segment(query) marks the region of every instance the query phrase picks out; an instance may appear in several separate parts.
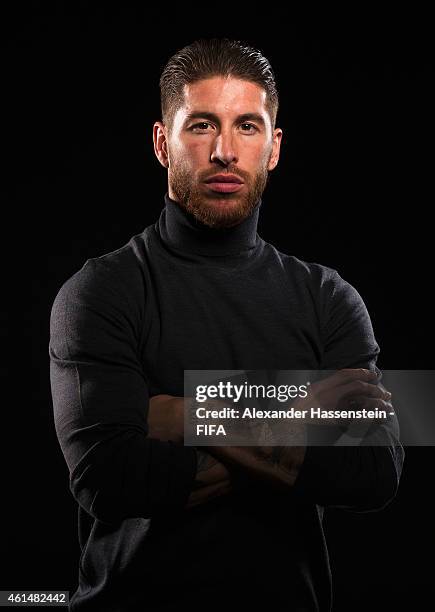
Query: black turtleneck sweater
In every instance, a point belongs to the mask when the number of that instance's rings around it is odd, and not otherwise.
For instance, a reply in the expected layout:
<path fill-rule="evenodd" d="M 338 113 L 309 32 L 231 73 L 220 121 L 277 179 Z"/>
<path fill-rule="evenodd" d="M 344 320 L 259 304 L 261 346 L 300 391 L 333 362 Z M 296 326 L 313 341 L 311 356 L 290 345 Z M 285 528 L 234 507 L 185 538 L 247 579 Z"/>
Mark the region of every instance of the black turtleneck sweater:
<path fill-rule="evenodd" d="M 309 447 L 295 485 L 286 493 L 272 493 L 260 487 L 233 492 L 192 509 L 184 509 L 196 475 L 196 449 L 147 437 L 148 398 L 160 393 L 182 397 L 184 369 L 247 370 L 374 368 L 379 350 L 365 306 L 358 292 L 332 269 L 279 252 L 256 233 L 261 200 L 251 216 L 233 228 L 217 230 L 204 227 L 168 197 L 159 219 L 116 251 L 88 260 L 59 290 L 51 310 L 50 369 L 56 431 L 70 472 L 70 489 L 78 505 L 80 554 L 78 586 L 69 609 L 79 612 L 95 611 L 174 610 L 185 604 L 192 611 L 242 608 L 252 610 L 330 611 L 331 605 L 331 577 L 322 525 L 324 506 L 339 506 L 359 512 L 381 508 L 395 496 L 402 466 L 404 450 L 393 436 L 386 447 Z"/>

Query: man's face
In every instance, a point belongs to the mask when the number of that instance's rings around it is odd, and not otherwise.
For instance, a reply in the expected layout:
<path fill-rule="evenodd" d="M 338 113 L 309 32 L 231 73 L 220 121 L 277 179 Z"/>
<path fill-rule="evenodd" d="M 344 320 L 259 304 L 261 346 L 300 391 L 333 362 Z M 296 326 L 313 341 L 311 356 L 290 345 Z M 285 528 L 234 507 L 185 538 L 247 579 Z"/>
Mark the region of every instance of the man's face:
<path fill-rule="evenodd" d="M 167 126 L 157 121 L 154 126 L 154 144 L 156 154 L 162 164 L 168 168 L 168 195 L 203 223 L 211 227 L 228 227 L 238 224 L 250 214 L 257 204 L 267 184 L 268 174 L 278 163 L 282 130 L 273 130 L 270 116 L 266 106 L 266 91 L 258 85 L 245 80 L 217 76 L 186 85 L 184 91 L 184 103 L 175 113 L 172 129 L 169 134 Z M 222 175 L 227 179 L 234 178 L 240 182 L 223 182 Z M 209 180 L 217 175 L 222 176 L 213 181 Z"/>

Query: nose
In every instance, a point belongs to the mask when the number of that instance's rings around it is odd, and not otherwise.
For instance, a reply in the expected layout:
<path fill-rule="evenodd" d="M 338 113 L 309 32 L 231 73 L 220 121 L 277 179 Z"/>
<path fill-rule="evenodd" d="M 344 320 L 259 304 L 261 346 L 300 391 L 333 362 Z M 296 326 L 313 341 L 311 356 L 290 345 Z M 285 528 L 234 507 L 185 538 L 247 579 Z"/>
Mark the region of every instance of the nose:
<path fill-rule="evenodd" d="M 215 139 L 211 157 L 211 162 L 219 162 L 224 165 L 229 165 L 232 163 L 237 163 L 238 157 L 234 145 L 232 135 L 230 132 L 221 131 Z"/>

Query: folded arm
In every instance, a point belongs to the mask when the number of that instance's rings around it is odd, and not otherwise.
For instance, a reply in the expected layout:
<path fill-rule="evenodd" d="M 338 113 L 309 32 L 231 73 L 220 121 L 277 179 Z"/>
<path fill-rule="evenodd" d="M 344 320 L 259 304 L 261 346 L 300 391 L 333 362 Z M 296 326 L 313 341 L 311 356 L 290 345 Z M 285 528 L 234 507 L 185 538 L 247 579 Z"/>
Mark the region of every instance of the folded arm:
<path fill-rule="evenodd" d="M 234 483 L 264 485 L 281 491 L 292 490 L 311 502 L 360 511 L 376 509 L 385 505 L 396 493 L 402 460 L 401 446 L 395 443 L 394 432 L 380 424 L 376 429 L 375 446 L 309 446 L 306 423 L 293 424 L 287 433 L 288 446 L 213 446 L 201 447 L 207 452 L 208 460 L 203 464 L 214 467 L 215 473 L 221 475 L 221 487 L 230 480 Z M 311 405 L 317 405 L 326 410 L 336 409 L 350 401 L 357 400 L 360 406 L 370 410 L 392 408 L 388 391 L 380 384 L 375 384 L 379 373 L 367 369 L 357 368 L 342 370 L 312 385 L 309 397 L 298 401 L 296 408 L 301 410 Z M 166 437 L 172 435 L 174 440 L 183 441 L 185 397 L 157 396 L 151 400 L 150 421 L 155 428 L 161 432 L 166 428 Z M 210 455 L 216 460 L 214 465 L 210 460 Z M 220 402 L 216 400 L 216 407 L 220 407 Z M 319 426 L 311 423 L 308 427 Z M 320 425 L 327 428 L 331 425 Z"/>
<path fill-rule="evenodd" d="M 52 307 L 50 323 L 50 375 L 56 433 L 70 473 L 70 489 L 77 502 L 93 517 L 104 522 L 115 522 L 131 517 L 150 517 L 159 513 L 179 511 L 184 508 L 194 483 L 197 464 L 196 450 L 170 440 L 162 440 L 150 437 L 147 416 L 149 405 L 148 385 L 137 355 L 140 318 L 127 301 L 122 279 L 116 277 L 100 260 L 88 260 L 81 270 L 68 280 L 59 291 Z"/>

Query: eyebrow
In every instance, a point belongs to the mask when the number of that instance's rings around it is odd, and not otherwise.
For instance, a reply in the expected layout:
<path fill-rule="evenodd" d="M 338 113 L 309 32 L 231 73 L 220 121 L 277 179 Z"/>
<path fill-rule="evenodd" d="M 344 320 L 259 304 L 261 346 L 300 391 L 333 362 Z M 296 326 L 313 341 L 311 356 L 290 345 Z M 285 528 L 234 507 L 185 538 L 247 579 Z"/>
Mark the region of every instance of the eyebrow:
<path fill-rule="evenodd" d="M 191 119 L 197 119 L 202 118 L 211 120 L 220 125 L 220 121 L 217 115 L 213 113 L 208 112 L 197 111 L 187 114 L 184 124 L 185 126 Z M 264 119 L 261 114 L 255 113 L 245 113 L 238 116 L 237 115 L 236 122 L 241 123 L 247 121 L 255 121 L 264 127 L 265 123 Z"/>

